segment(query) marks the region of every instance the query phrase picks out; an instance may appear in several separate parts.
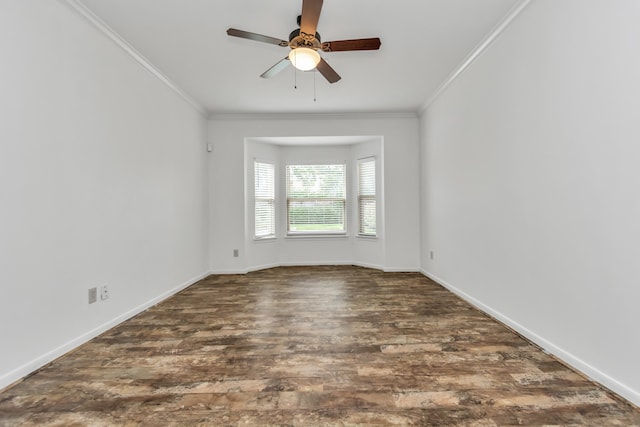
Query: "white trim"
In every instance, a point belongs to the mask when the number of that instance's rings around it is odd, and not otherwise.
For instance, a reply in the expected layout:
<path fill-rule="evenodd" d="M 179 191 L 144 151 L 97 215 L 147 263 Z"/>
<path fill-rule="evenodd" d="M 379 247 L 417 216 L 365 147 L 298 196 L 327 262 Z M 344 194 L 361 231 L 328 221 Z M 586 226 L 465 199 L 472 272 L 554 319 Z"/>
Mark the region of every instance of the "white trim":
<path fill-rule="evenodd" d="M 384 267 L 380 265 L 367 263 L 359 262 L 352 262 L 351 265 L 364 268 L 373 269 L 378 270 L 383 272 L 385 271 Z"/>
<path fill-rule="evenodd" d="M 98 30 L 114 42 L 119 47 L 143 67 L 183 99 L 205 118 L 209 115 L 206 109 L 183 90 L 174 82 L 165 75 L 121 36 L 79 0 L 60 0 L 84 18 Z"/>
<path fill-rule="evenodd" d="M 383 271 L 389 273 L 419 273 L 421 272 L 419 268 L 402 268 L 392 267 L 388 268 L 387 267 L 383 268 Z"/>
<path fill-rule="evenodd" d="M 254 157 L 253 161 L 252 188 L 252 195 L 251 200 L 253 204 L 252 215 L 249 216 L 254 220 L 251 223 L 253 230 L 253 241 L 275 241 L 277 238 L 276 229 L 277 231 L 277 193 L 276 189 L 277 171 L 276 162 L 272 160 L 265 160 Z M 263 201 L 268 200 L 272 201 L 273 213 L 272 211 L 271 221 L 273 226 L 271 234 L 262 235 L 260 236 L 256 235 L 257 202 L 258 198 L 256 195 L 256 183 L 258 175 L 256 173 L 256 169 L 258 164 L 271 166 L 272 177 L 271 182 L 272 198 L 259 198 Z"/>
<path fill-rule="evenodd" d="M 247 273 L 263 270 L 279 267 L 280 265 L 276 263 L 272 264 L 265 264 L 263 265 L 250 267 L 247 271 Z"/>
<path fill-rule="evenodd" d="M 357 158 L 356 161 L 359 162 L 369 161 L 374 160 L 372 161 L 377 161 L 377 157 L 374 155 L 370 155 L 372 156 L 369 156 L 361 158 Z"/>
<path fill-rule="evenodd" d="M 356 236 L 352 236 L 357 239 L 362 239 L 362 241 L 375 241 L 380 237 L 377 235 L 371 235 L 359 234 L 354 235 Z"/>
<path fill-rule="evenodd" d="M 356 262 L 335 261 L 333 262 L 330 261 L 326 262 L 315 263 L 303 262 L 291 262 L 267 264 L 251 267 L 245 272 L 248 273 L 272 268 L 285 267 L 303 267 L 326 266 L 353 266 L 377 270 L 384 272 L 418 272 L 418 270 L 395 269 L 387 270 L 383 266 L 375 264 Z M 212 272 L 211 274 L 220 274 Z"/>
<path fill-rule="evenodd" d="M 257 243 L 260 242 L 276 242 L 278 241 L 278 237 L 274 234 L 275 235 L 270 235 L 262 237 L 253 237 L 252 241 Z"/>
<path fill-rule="evenodd" d="M 329 238 L 350 238 L 349 229 L 350 205 L 349 201 L 350 191 L 348 184 L 349 177 L 350 162 L 346 159 L 339 163 L 335 160 L 323 161 L 298 161 L 292 160 L 285 162 L 284 172 L 284 186 L 281 191 L 284 190 L 283 207 L 284 219 L 284 239 Z M 311 197 L 289 197 L 290 183 L 290 167 L 305 166 L 343 166 L 342 171 L 342 182 L 344 190 L 344 198 L 335 197 L 327 198 L 319 197 L 315 198 Z M 312 200 L 322 200 L 343 201 L 343 230 L 289 230 L 290 226 L 290 201 L 295 202 L 300 199 Z M 333 172 L 329 175 L 338 175 L 338 172 Z"/>
<path fill-rule="evenodd" d="M 337 261 L 310 262 L 306 262 L 287 262 L 281 263 L 277 266 L 284 267 L 301 267 L 330 266 L 345 266 L 354 265 L 353 262 Z"/>
<path fill-rule="evenodd" d="M 505 30 L 514 19 L 529 5 L 532 0 L 519 0 L 501 20 L 466 57 L 443 82 L 436 90 L 418 110 L 418 116 L 422 115 L 435 100 L 466 70 L 470 67 L 472 63 L 486 51 L 491 45 Z"/>
<path fill-rule="evenodd" d="M 600 384 L 636 405 L 640 405 L 640 393 L 623 383 L 613 378 L 596 368 L 590 365 L 576 356 L 528 329 L 517 322 L 490 307 L 474 297 L 448 283 L 435 275 L 430 273 L 423 269 L 419 269 L 422 274 L 439 284 L 474 306 L 517 332 L 539 346 L 545 351 L 555 356 L 573 368 L 582 373 L 592 380 Z"/>
<path fill-rule="evenodd" d="M 0 391 L 8 387 L 63 355 L 71 351 L 119 324 L 172 296 L 186 288 L 209 276 L 209 271 L 190 279 L 185 282 L 134 308 L 95 328 L 30 361 L 0 377 Z"/>
<path fill-rule="evenodd" d="M 283 237 L 285 239 L 299 239 L 297 240 L 309 239 L 313 240 L 327 238 L 325 239 L 347 238 L 352 237 L 348 235 L 347 231 L 334 232 L 326 231 L 308 232 L 310 231 L 297 231 L 291 232 L 291 231 L 286 233 Z"/>
<path fill-rule="evenodd" d="M 356 159 L 355 188 L 356 186 L 355 197 L 356 231 L 355 238 L 369 238 L 376 239 L 378 236 L 378 210 L 380 189 L 378 177 L 379 162 L 375 155 Z M 371 200 L 371 194 L 362 196 L 360 195 L 361 189 L 362 178 L 361 171 L 364 163 L 373 163 L 373 173 L 374 189 L 373 200 L 375 203 L 374 211 L 375 215 L 375 222 L 376 226 L 373 234 L 362 233 L 363 223 L 362 225 L 363 216 L 361 201 L 361 197 L 367 200 Z"/>
<path fill-rule="evenodd" d="M 303 262 L 294 262 L 292 263 L 288 262 L 270 265 L 264 268 L 291 267 L 304 267 L 327 266 L 353 266 L 377 270 L 385 272 L 387 271 L 383 266 L 376 264 L 365 263 L 352 261 L 353 262 L 337 261 L 332 262 L 330 261 L 326 261 L 324 262 L 315 263 Z M 401 270 L 404 272 L 413 272 L 406 270 Z M 252 269 L 252 271 L 257 271 L 260 269 Z"/>
<path fill-rule="evenodd" d="M 247 269 L 239 269 L 237 270 L 212 270 L 208 273 L 211 275 L 243 275 L 253 270 Z M 267 267 L 265 268 L 269 268 L 271 267 Z"/>
<path fill-rule="evenodd" d="M 208 273 L 211 275 L 222 275 L 243 274 L 272 268 L 283 267 L 302 267 L 306 266 L 310 267 L 317 266 L 350 266 L 348 265 L 378 270 L 383 272 L 418 273 L 423 272 L 418 268 L 409 268 L 385 267 L 381 265 L 352 261 L 323 261 L 321 262 L 289 262 L 273 263 L 248 267 L 247 269 L 237 270 L 213 270 Z"/>
<path fill-rule="evenodd" d="M 328 113 L 211 113 L 208 118 L 211 120 L 347 120 L 370 119 L 388 119 L 417 118 L 418 114 L 414 111 L 402 111 L 398 112 L 370 112 L 372 113 L 360 112 Z"/>
<path fill-rule="evenodd" d="M 254 266 L 248 267 L 247 269 L 239 270 L 212 270 L 209 274 L 216 275 L 223 275 L 246 274 L 267 269 L 281 267 L 306 266 L 316 266 L 339 265 L 357 265 L 351 262 L 337 261 L 329 261 L 320 263 L 302 262 L 297 263 L 295 262 L 273 263 Z"/>

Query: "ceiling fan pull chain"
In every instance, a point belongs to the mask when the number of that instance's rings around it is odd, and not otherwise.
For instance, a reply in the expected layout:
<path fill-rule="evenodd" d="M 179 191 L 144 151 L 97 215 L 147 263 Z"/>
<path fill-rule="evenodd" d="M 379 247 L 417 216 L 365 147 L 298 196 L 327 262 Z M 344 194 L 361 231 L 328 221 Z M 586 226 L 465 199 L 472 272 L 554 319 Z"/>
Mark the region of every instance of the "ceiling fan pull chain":
<path fill-rule="evenodd" d="M 294 68 L 294 89 L 297 89 L 297 69 L 294 65 L 293 70 Z M 296 54 L 295 50 L 293 51 L 294 57 L 294 61 L 295 63 L 295 58 Z"/>
<path fill-rule="evenodd" d="M 314 69 L 313 73 L 314 79 L 313 77 L 314 85 L 314 102 L 316 102 L 316 79 L 317 71 L 318 70 Z"/>

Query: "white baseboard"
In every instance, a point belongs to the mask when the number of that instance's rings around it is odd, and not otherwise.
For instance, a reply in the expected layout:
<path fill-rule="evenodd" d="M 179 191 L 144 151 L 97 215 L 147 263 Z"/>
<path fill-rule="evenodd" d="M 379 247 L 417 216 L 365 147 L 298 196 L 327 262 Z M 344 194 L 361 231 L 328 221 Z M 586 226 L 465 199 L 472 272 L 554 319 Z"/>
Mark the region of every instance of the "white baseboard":
<path fill-rule="evenodd" d="M 253 266 L 248 268 L 247 271 L 247 272 L 251 272 L 263 270 L 273 268 L 278 267 L 281 265 L 277 263 L 273 263 L 271 264 L 266 264 L 258 266 Z"/>
<path fill-rule="evenodd" d="M 421 273 L 452 292 L 461 298 L 517 332 L 539 346 L 547 352 L 553 355 L 592 380 L 600 384 L 636 405 L 640 406 L 640 393 L 623 383 L 613 378 L 557 345 L 538 335 L 517 322 L 490 307 L 474 297 L 461 290 L 423 269 L 419 269 Z"/>
<path fill-rule="evenodd" d="M 328 266 L 337 265 L 335 266 L 353 265 L 353 262 L 337 261 L 325 261 L 321 262 L 283 262 L 278 264 L 277 266 L 288 267 L 301 266 L 299 267 L 308 266 Z"/>
<path fill-rule="evenodd" d="M 128 311 L 105 323 L 73 339 L 50 351 L 5 374 L 0 377 L 0 391 L 6 388 L 58 358 L 112 328 L 149 308 L 170 297 L 209 275 L 209 273 L 204 273 L 186 281 L 172 289 Z"/>
<path fill-rule="evenodd" d="M 406 268 L 396 268 L 392 267 L 388 268 L 386 266 L 383 270 L 384 272 L 397 273 L 419 273 L 422 271 L 418 268 L 414 268 L 412 269 Z"/>
<path fill-rule="evenodd" d="M 266 264 L 265 265 L 251 266 L 246 269 L 238 270 L 211 270 L 210 274 L 222 275 L 245 274 L 266 269 L 280 267 L 309 266 L 320 266 L 343 265 L 350 265 L 378 270 L 385 272 L 407 272 L 416 273 L 422 271 L 418 268 L 408 268 L 385 267 L 381 265 L 351 261 L 324 261 L 322 262 L 286 262 Z"/>
<path fill-rule="evenodd" d="M 384 267 L 380 265 L 367 263 L 358 262 L 354 262 L 350 264 L 359 267 L 373 269 L 381 271 L 385 271 Z"/>
<path fill-rule="evenodd" d="M 244 269 L 241 269 L 237 270 L 212 270 L 208 273 L 211 275 L 241 275 L 246 274 L 251 271 L 253 271 L 254 270 Z"/>

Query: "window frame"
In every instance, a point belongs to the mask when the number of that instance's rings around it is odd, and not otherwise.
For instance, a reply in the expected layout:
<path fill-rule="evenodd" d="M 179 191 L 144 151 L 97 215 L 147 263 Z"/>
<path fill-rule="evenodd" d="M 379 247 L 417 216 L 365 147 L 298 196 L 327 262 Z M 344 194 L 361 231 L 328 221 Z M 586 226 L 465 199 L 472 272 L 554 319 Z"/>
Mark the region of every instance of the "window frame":
<path fill-rule="evenodd" d="M 292 161 L 286 163 L 284 173 L 285 177 L 284 190 L 285 230 L 285 237 L 289 238 L 304 237 L 310 237 L 314 238 L 321 237 L 344 237 L 348 235 L 349 212 L 348 193 L 348 189 L 347 185 L 348 181 L 348 165 L 346 161 L 336 162 L 332 161 L 322 162 Z M 343 192 L 344 196 L 341 198 L 304 198 L 308 200 L 333 201 L 338 201 L 342 202 L 343 208 L 342 214 L 343 230 L 290 230 L 290 201 L 303 198 L 289 198 L 289 168 L 292 166 L 331 166 L 329 165 L 341 166 L 343 175 L 342 180 Z"/>
<path fill-rule="evenodd" d="M 356 184 L 357 189 L 356 190 L 357 217 L 358 227 L 357 236 L 365 238 L 378 238 L 378 181 L 377 176 L 378 162 L 375 156 L 368 157 L 357 159 Z M 367 233 L 364 229 L 363 218 L 364 214 L 363 209 L 363 201 L 374 201 L 375 228 L 373 233 Z M 362 166 L 368 163 L 373 163 L 373 186 L 374 194 L 362 194 Z"/>
<path fill-rule="evenodd" d="M 276 239 L 277 234 L 277 206 L 276 175 L 277 171 L 275 162 L 267 160 L 258 159 L 254 159 L 253 164 L 254 168 L 253 185 L 253 217 L 254 221 L 253 226 L 253 232 L 254 240 L 265 240 Z M 271 185 L 272 197 L 258 197 L 257 192 L 258 187 L 257 182 L 257 164 L 262 164 L 270 166 L 272 174 L 272 181 Z M 272 233 L 261 235 L 257 235 L 258 201 L 264 201 L 271 204 L 271 229 Z"/>

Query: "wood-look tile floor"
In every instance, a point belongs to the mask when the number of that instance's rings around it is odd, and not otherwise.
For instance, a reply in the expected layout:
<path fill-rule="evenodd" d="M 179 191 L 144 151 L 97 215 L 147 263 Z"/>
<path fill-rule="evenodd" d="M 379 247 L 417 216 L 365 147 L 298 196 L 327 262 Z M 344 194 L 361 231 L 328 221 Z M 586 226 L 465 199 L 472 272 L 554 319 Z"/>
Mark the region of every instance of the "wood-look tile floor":
<path fill-rule="evenodd" d="M 640 410 L 577 374 L 433 282 L 418 274 L 391 274 L 355 267 L 295 267 L 270 269 L 245 275 L 211 276 L 66 355 L 0 395 L 0 425 L 147 425 L 152 426 L 181 425 L 376 426 L 380 425 L 465 426 L 540 425 L 640 425 Z"/>

